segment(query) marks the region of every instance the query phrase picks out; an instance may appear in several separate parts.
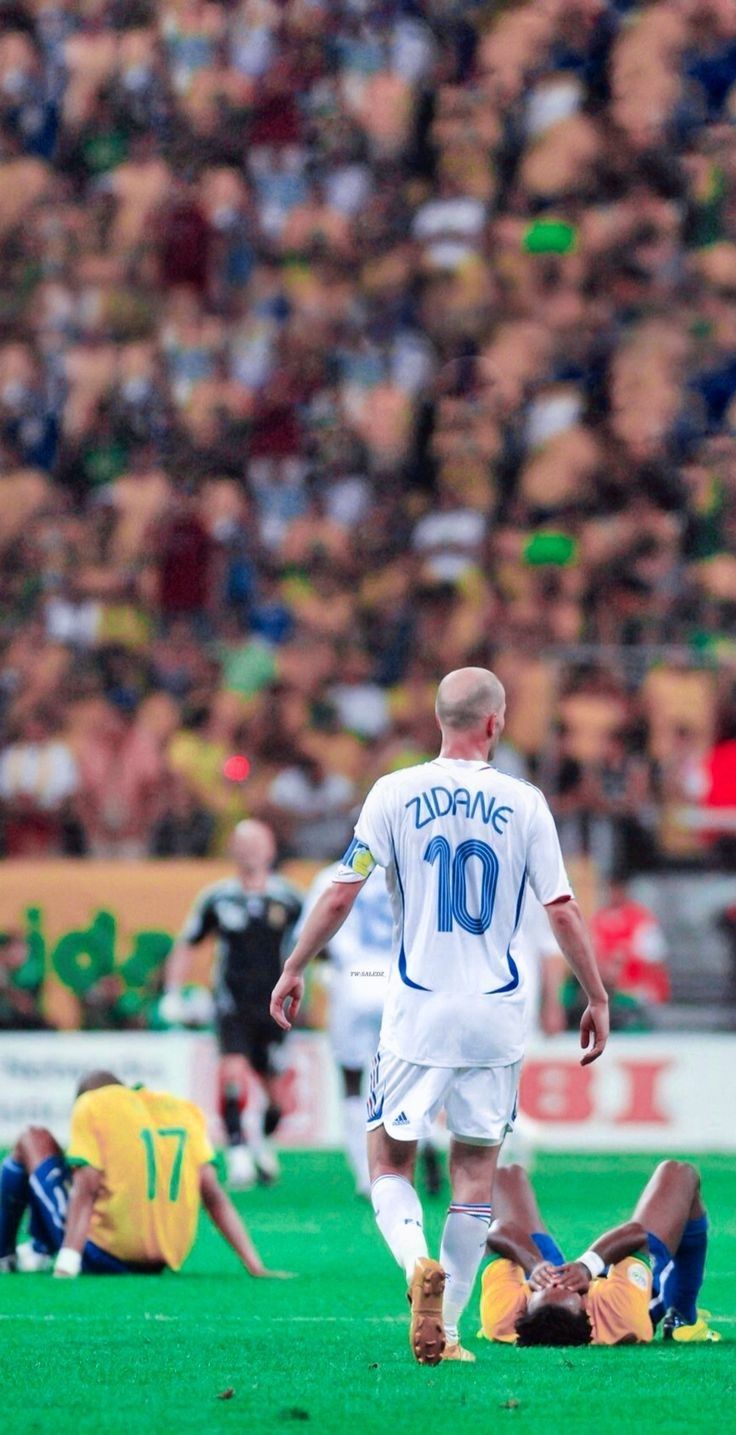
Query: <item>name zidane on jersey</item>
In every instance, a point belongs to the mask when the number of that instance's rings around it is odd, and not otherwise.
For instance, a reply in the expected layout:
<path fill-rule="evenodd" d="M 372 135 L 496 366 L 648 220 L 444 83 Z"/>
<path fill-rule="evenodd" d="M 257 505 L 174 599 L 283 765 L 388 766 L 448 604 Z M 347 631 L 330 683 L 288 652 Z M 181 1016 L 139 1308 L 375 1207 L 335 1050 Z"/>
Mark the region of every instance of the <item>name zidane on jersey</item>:
<path fill-rule="evenodd" d="M 468 819 L 480 818 L 486 826 L 491 826 L 497 835 L 503 835 L 504 829 L 514 811 L 513 807 L 498 804 L 494 796 L 478 791 L 472 795 L 467 788 L 458 788 L 454 793 L 442 786 L 434 786 L 413 797 L 404 805 L 407 809 L 414 808 L 414 824 L 416 830 L 420 830 L 430 822 L 449 816 L 465 815 Z M 442 806 L 442 799 L 446 800 L 446 805 Z"/>

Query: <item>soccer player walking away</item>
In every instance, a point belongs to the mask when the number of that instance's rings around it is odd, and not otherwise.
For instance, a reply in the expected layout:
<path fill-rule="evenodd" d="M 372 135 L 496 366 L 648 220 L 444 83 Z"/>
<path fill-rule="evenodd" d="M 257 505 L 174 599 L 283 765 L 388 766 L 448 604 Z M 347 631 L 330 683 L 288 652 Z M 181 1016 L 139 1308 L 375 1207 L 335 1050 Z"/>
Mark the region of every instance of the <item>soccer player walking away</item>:
<path fill-rule="evenodd" d="M 234 830 L 230 851 L 238 873 L 234 877 L 217 882 L 200 893 L 168 961 L 162 1013 L 167 1022 L 187 1021 L 182 992 L 192 966 L 196 946 L 211 934 L 217 935 L 217 958 L 213 988 L 216 1031 L 220 1054 L 220 1105 L 228 1143 L 228 1173 L 231 1186 L 245 1188 L 258 1179 L 269 1183 L 278 1177 L 278 1159 L 268 1141 L 280 1121 L 279 1080 L 275 1054 L 284 1033 L 275 1031 L 268 1015 L 269 994 L 281 971 L 282 956 L 302 908 L 301 894 L 273 871 L 277 845 L 270 829 L 264 823 L 243 820 Z M 241 1119 L 247 1100 L 249 1067 L 264 1087 L 267 1105 L 250 1123 L 250 1145 Z"/>
<path fill-rule="evenodd" d="M 282 1029 L 288 1029 L 304 993 L 303 969 L 340 928 L 374 866 L 385 866 L 395 916 L 395 943 L 378 1050 L 374 1060 L 368 1107 L 368 1152 L 376 1223 L 409 1282 L 411 1347 L 418 1363 L 434 1365 L 442 1359 L 473 1360 L 460 1344 L 458 1326 L 478 1272 L 490 1221 L 493 1180 L 500 1147 L 515 1118 L 525 1019 L 523 954 L 516 945 L 527 881 L 547 910 L 557 941 L 589 1000 L 580 1023 L 583 1065 L 600 1057 L 608 1036 L 608 1002 L 583 921 L 568 881 L 552 816 L 539 789 L 495 771 L 490 761 L 504 728 L 505 693 L 495 674 L 477 667 L 448 673 L 439 686 L 435 708 L 443 742 L 437 759 L 381 778 L 368 795 L 336 879 L 315 906 L 272 994 L 271 1013 Z M 451 1134 L 450 1167 L 452 1194 L 438 1261 L 429 1258 L 421 1207 L 413 1182 L 417 1146 L 442 1108 Z"/>

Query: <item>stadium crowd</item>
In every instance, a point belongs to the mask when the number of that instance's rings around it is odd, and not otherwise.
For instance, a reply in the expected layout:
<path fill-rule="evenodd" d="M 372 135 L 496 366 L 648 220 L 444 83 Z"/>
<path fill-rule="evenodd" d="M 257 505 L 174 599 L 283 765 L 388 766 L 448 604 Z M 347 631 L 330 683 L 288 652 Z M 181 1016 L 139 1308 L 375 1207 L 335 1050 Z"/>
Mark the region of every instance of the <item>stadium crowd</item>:
<path fill-rule="evenodd" d="M 217 854 L 234 821 L 249 813 L 273 823 L 284 854 L 331 860 L 342 847 L 356 805 L 376 775 L 436 750 L 432 702 L 437 674 L 469 661 L 492 665 L 508 688 L 509 712 L 503 762 L 551 791 L 566 852 L 592 856 L 604 873 L 671 860 L 733 859 L 734 836 L 678 817 L 682 805 L 736 808 L 736 10 L 731 0 L 547 0 L 499 4 L 444 0 L 8 0 L 0 33 L 0 677 L 2 849 L 8 856 L 83 853 L 103 857 Z"/>

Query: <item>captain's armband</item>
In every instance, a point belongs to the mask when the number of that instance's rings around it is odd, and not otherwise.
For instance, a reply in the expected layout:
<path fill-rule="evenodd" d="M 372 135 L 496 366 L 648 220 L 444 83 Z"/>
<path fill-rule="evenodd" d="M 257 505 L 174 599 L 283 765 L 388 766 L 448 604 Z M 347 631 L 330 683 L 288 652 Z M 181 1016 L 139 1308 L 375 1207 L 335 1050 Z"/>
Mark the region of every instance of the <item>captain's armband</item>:
<path fill-rule="evenodd" d="M 368 846 L 356 837 L 352 840 L 341 861 L 334 880 L 340 882 L 363 881 L 371 874 L 377 864 Z"/>

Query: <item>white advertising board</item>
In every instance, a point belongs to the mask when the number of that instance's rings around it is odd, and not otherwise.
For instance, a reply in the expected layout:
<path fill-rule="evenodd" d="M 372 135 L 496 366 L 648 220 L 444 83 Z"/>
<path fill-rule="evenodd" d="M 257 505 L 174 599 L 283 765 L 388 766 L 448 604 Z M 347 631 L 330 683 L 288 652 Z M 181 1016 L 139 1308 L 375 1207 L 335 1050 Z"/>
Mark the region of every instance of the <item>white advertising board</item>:
<path fill-rule="evenodd" d="M 76 1087 L 81 1075 L 96 1067 L 111 1071 L 128 1084 L 141 1083 L 152 1088 L 168 1090 L 198 1102 L 207 1113 L 215 1140 L 220 1137 L 217 1113 L 217 1054 L 211 1036 L 183 1032 L 143 1033 L 42 1032 L 44 1033 L 0 1033 L 0 1147 L 8 1147 L 26 1125 L 47 1126 L 62 1143 L 66 1140 Z M 280 1145 L 322 1148 L 340 1143 L 336 1076 L 326 1039 L 321 1033 L 295 1033 L 284 1045 L 283 1105 L 286 1113 L 279 1134 Z"/>
<path fill-rule="evenodd" d="M 572 1035 L 531 1043 L 522 1077 L 519 1107 L 528 1133 L 540 1149 L 560 1150 L 681 1152 L 736 1151 L 736 1124 L 733 1093 L 736 1088 L 736 1036 L 679 1034 L 663 1036 L 613 1036 L 602 1059 L 582 1069 L 577 1041 Z M 171 1090 L 198 1102 L 209 1115 L 214 1136 L 218 1137 L 216 1053 L 211 1036 L 175 1033 L 44 1033 L 0 1035 L 0 1146 L 8 1146 L 26 1124 L 46 1125 L 64 1142 L 76 1084 L 81 1074 L 96 1066 L 114 1070 L 123 1080 Z M 283 1103 L 286 1115 L 279 1132 L 279 1145 L 296 1147 L 328 1147 L 340 1144 L 339 1087 L 327 1040 L 322 1033 L 295 1033 L 284 1047 Z"/>
<path fill-rule="evenodd" d="M 526 1057 L 521 1081 L 520 1108 L 539 1148 L 552 1150 L 647 1151 L 667 1153 L 736 1150 L 736 1125 L 733 1093 L 736 1088 L 736 1037 L 725 1035 L 675 1035 L 613 1035 L 602 1057 L 587 1068 L 579 1066 L 580 1051 L 576 1037 L 568 1036 L 532 1043 Z"/>

